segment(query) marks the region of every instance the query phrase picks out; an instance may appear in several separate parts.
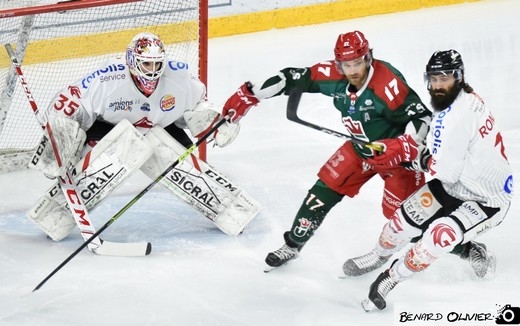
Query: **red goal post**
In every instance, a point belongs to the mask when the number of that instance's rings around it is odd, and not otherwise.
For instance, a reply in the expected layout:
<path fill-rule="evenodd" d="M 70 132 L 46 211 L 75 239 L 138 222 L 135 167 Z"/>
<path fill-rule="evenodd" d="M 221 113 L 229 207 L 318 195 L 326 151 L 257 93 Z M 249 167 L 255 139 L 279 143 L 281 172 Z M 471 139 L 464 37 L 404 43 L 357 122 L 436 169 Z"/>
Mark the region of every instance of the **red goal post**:
<path fill-rule="evenodd" d="M 40 108 L 45 108 L 59 90 L 82 76 L 111 56 L 124 54 L 126 46 L 134 35 L 143 31 L 149 31 L 159 36 L 163 41 L 169 58 L 187 63 L 191 73 L 198 76 L 207 86 L 208 0 L 185 0 L 181 1 L 159 0 L 12 0 L 0 2 L 0 97 L 0 173 L 25 168 L 29 159 L 41 136 L 42 131 L 30 109 L 3 45 L 9 43 L 14 47 L 17 58 L 22 62 L 25 75 L 33 96 Z M 201 158 L 206 159 L 205 146 L 199 146 Z"/>

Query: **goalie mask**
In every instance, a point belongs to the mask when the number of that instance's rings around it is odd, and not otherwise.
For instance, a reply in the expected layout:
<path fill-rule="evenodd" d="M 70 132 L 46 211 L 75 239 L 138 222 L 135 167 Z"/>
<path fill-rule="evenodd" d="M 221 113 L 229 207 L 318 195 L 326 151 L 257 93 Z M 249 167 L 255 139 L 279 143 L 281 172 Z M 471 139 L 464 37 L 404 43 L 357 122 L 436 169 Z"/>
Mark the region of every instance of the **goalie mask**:
<path fill-rule="evenodd" d="M 147 96 L 153 94 L 165 67 L 165 51 L 162 41 L 154 34 L 145 32 L 135 36 L 127 47 L 126 56 L 126 61 L 133 79 L 137 87 Z"/>

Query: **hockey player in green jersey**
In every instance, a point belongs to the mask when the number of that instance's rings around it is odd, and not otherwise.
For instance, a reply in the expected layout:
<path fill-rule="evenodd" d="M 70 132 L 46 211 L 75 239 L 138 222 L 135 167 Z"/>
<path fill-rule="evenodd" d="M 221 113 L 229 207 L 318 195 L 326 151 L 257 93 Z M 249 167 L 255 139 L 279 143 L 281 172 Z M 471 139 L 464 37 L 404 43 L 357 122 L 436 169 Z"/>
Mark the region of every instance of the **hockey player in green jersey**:
<path fill-rule="evenodd" d="M 385 148 L 384 162 L 378 162 L 377 167 L 371 164 L 371 160 L 377 160 L 378 153 L 370 148 L 347 141 L 335 152 L 319 171 L 318 179 L 310 189 L 294 219 L 292 226 L 284 235 L 285 244 L 279 249 L 268 254 L 266 258 L 268 269 L 280 266 L 297 257 L 304 244 L 310 239 L 321 224 L 328 213 L 344 196 L 355 197 L 366 182 L 376 175 L 384 179 L 384 190 L 382 202 L 383 215 L 389 219 L 402 201 L 424 184 L 425 178 L 421 171 L 408 170 L 401 166 L 402 161 L 411 162 L 423 147 L 431 118 L 431 114 L 414 90 L 409 87 L 401 73 L 389 63 L 373 58 L 372 51 L 366 38 L 360 30 L 339 35 L 334 50 L 335 60 L 321 62 L 310 67 L 282 69 L 278 74 L 262 82 L 254 83 L 246 82 L 226 102 L 223 109 L 223 115 L 232 115 L 231 121 L 235 122 L 242 118 L 250 108 L 265 99 L 284 94 L 288 95 L 292 89 L 298 88 L 307 93 L 319 93 L 332 98 L 332 104 L 339 112 L 343 123 L 352 138 L 370 142 L 382 139 L 396 138 L 400 140 Z M 379 261 L 371 263 L 380 266 L 387 261 L 386 257 L 375 257 Z"/>

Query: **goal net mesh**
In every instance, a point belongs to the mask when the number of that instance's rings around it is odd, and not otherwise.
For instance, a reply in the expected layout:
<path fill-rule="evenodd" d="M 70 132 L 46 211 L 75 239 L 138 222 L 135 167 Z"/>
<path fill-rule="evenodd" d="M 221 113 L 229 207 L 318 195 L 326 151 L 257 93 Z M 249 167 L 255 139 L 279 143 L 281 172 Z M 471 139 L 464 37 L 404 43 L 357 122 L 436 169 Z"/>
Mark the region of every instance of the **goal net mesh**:
<path fill-rule="evenodd" d="M 28 87 L 40 109 L 45 109 L 58 91 L 91 71 L 109 57 L 124 56 L 126 47 L 134 35 L 146 31 L 159 35 L 165 45 L 168 58 L 187 63 L 192 75 L 199 76 L 199 31 L 200 27 L 199 10 L 199 0 L 172 1 L 168 0 L 145 0 L 141 1 L 121 0 L 41 1 L 7 0 L 0 2 L 0 100 L 0 153 L 34 149 L 42 136 L 42 130 L 36 120 L 3 45 L 7 43 L 11 44 L 22 67 Z M 82 5 L 96 3 L 94 7 L 64 10 L 59 6 L 74 5 Z"/>

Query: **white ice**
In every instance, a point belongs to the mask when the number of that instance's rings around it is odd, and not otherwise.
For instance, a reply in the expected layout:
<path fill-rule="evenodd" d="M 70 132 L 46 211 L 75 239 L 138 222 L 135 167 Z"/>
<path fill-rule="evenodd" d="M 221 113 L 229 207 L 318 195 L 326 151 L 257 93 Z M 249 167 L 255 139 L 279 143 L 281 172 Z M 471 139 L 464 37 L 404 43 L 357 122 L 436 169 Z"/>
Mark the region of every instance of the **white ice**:
<path fill-rule="evenodd" d="M 23 215 L 51 182 L 31 171 L 0 175 L 0 325 L 298 325 L 391 325 L 396 304 L 444 302 L 511 304 L 518 307 L 520 303 L 519 220 L 520 206 L 515 198 L 506 221 L 480 238 L 497 255 L 498 265 L 495 277 L 489 280 L 475 280 L 467 263 L 451 255 L 440 259 L 425 272 L 401 284 L 389 295 L 387 310 L 365 313 L 360 305 L 377 273 L 351 279 L 338 279 L 344 259 L 364 253 L 372 247 L 385 220 L 380 213 L 382 182 L 377 179 L 370 180 L 355 199 L 346 198 L 333 209 L 315 236 L 303 250 L 301 259 L 268 274 L 263 273 L 265 255 L 282 244 L 282 234 L 291 224 L 294 216 L 309 187 L 315 182 L 318 169 L 340 144 L 341 140 L 288 121 L 285 117 L 286 96 L 263 101 L 243 119 L 240 137 L 226 149 L 210 148 L 209 161 L 261 203 L 264 209 L 240 236 L 233 238 L 222 233 L 209 221 L 159 187 L 147 194 L 104 232 L 104 239 L 116 241 L 150 241 L 154 247 L 150 256 L 139 258 L 102 257 L 84 250 L 69 262 L 38 291 L 31 290 L 83 242 L 77 232 L 62 242 L 52 242 Z M 390 62 L 402 72 L 427 103 L 422 76 L 425 64 L 434 50 L 454 48 L 461 53 L 465 62 L 468 82 L 487 100 L 504 132 L 507 154 L 519 180 L 520 158 L 518 106 L 520 42 L 519 2 L 515 0 L 496 0 L 475 2 L 437 8 L 209 40 L 209 98 L 220 105 L 244 81 L 266 77 L 287 66 L 301 67 L 332 58 L 337 34 L 357 29 L 363 31 L 371 43 L 376 57 Z M 91 214 L 99 228 L 150 181 L 137 175 L 120 191 Z M 302 110 L 309 121 L 341 131 L 337 114 L 327 97 L 303 95 Z M 460 325 L 485 325 L 461 322 Z"/>

